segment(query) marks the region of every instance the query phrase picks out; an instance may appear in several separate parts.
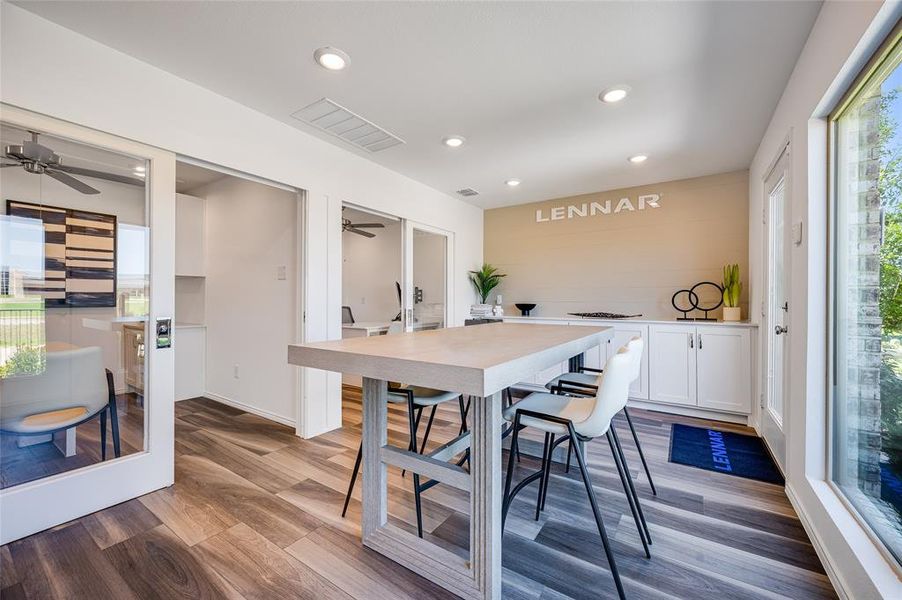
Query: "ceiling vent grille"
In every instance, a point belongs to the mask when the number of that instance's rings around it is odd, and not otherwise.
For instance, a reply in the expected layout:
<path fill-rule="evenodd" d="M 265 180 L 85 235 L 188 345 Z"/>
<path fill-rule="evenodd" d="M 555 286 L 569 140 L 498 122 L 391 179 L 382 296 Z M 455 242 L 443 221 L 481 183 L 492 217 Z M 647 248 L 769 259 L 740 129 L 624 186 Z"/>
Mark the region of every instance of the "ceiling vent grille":
<path fill-rule="evenodd" d="M 464 188 L 463 189 L 459 189 L 456 193 L 462 196 L 467 197 L 475 196 L 480 193 L 471 188 Z"/>
<path fill-rule="evenodd" d="M 356 146 L 371 152 L 378 152 L 397 145 L 404 144 L 404 140 L 347 109 L 327 98 L 323 98 L 295 112 L 291 116 Z"/>

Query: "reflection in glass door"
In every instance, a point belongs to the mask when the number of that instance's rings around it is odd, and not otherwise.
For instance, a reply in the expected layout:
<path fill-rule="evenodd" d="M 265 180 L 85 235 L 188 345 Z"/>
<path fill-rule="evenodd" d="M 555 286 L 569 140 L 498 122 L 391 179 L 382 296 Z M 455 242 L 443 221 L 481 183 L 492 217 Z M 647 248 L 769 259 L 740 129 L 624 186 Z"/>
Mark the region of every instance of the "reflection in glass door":
<path fill-rule="evenodd" d="M 416 331 L 441 328 L 445 327 L 447 322 L 449 295 L 448 282 L 450 247 L 450 235 L 440 230 L 422 225 L 405 222 L 404 257 L 404 317 L 406 331 Z"/>
<path fill-rule="evenodd" d="M 171 450 L 148 456 L 150 420 L 158 421 L 172 411 L 153 401 L 171 387 L 171 373 L 152 378 L 147 341 L 151 339 L 150 206 L 147 182 L 152 164 L 146 157 L 109 149 L 46 131 L 56 122 L 36 117 L 34 125 L 0 123 L 0 139 L 6 154 L 0 176 L 3 198 L 0 215 L 0 501 L 3 543 L 123 500 L 128 488 L 149 490 L 171 467 Z M 102 472 L 123 460 L 143 456 L 148 469 L 133 468 L 128 475 Z M 117 481 L 117 485 L 102 485 L 109 475 Z M 158 434 L 165 436 L 166 427 L 158 426 Z M 80 128 L 63 126 L 75 133 Z"/>

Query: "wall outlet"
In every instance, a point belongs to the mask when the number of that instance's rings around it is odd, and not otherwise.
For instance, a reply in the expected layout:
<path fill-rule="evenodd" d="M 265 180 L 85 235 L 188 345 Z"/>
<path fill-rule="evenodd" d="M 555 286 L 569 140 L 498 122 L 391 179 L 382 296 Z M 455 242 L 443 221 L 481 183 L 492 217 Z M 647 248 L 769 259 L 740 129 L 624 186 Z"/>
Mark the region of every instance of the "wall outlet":
<path fill-rule="evenodd" d="M 235 364 L 233 368 L 233 376 L 236 380 L 240 378 L 239 368 L 239 364 Z"/>

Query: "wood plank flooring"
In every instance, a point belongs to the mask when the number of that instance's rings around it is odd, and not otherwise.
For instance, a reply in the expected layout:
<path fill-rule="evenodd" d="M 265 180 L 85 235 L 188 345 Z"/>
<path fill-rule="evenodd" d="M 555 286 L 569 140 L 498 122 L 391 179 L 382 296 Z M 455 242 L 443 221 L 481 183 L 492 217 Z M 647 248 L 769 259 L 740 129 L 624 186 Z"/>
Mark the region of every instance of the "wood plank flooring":
<path fill-rule="evenodd" d="M 359 544 L 360 488 L 359 481 L 346 520 L 339 515 L 360 438 L 360 393 L 347 387 L 344 400 L 344 427 L 311 440 L 297 439 L 290 428 L 203 398 L 184 401 L 176 405 L 176 485 L 0 547 L 0 596 L 4 598 L 211 598 L 412 599 L 453 597 L 437 586 Z M 781 487 L 667 462 L 670 423 L 677 422 L 711 425 L 704 421 L 636 410 L 632 413 L 658 488 L 658 497 L 651 494 L 624 422 L 617 422 L 653 537 L 652 560 L 646 560 L 605 440 L 589 443 L 587 460 L 626 589 L 630 599 L 779 598 L 807 599 L 836 597 L 813 549 Z M 527 488 L 512 504 L 503 542 L 504 598 L 549 600 L 616 597 L 578 470 L 554 469 L 546 508 L 537 523 L 534 519 L 536 487 Z M 439 485 L 423 494 L 425 536 L 452 551 L 464 554 L 468 545 L 467 494 Z M 416 531 L 410 476 L 389 468 L 389 518 L 395 525 Z M 439 408 L 428 445 L 432 447 L 455 436 L 460 422 L 455 402 Z M 392 406 L 389 415 L 389 443 L 407 445 L 407 419 L 402 407 Z M 514 480 L 536 467 L 536 461 L 524 455 Z M 718 423 L 717 427 L 744 432 L 746 428 Z"/>

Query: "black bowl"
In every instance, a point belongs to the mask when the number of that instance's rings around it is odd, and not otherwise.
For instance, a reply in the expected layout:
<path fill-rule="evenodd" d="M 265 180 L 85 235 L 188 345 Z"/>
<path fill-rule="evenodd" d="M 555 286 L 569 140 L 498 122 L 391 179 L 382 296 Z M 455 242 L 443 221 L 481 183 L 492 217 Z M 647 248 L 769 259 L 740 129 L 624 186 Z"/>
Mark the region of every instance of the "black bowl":
<path fill-rule="evenodd" d="M 536 303 L 516 303 L 515 305 L 521 312 L 522 316 L 530 316 L 530 311 L 536 307 Z"/>

